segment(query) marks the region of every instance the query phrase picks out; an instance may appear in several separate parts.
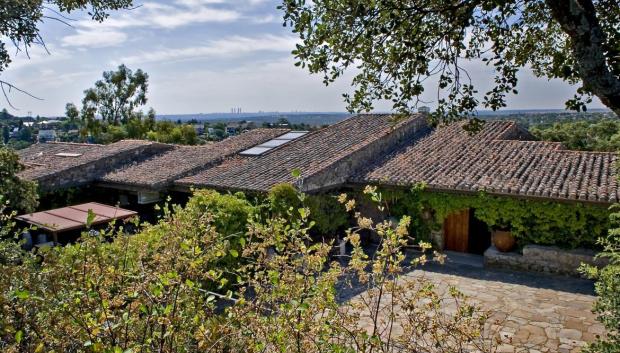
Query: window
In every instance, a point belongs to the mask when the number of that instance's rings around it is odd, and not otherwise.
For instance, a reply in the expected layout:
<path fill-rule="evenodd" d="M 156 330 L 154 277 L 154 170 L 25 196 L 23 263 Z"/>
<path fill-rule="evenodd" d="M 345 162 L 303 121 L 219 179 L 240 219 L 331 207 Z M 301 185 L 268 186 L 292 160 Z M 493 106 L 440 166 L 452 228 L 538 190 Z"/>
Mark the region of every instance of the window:
<path fill-rule="evenodd" d="M 293 131 L 290 132 L 263 143 L 248 149 L 241 152 L 240 151 L 240 155 L 253 156 L 258 156 L 263 154 L 277 147 L 285 144 L 291 141 L 306 135 L 309 131 Z"/>

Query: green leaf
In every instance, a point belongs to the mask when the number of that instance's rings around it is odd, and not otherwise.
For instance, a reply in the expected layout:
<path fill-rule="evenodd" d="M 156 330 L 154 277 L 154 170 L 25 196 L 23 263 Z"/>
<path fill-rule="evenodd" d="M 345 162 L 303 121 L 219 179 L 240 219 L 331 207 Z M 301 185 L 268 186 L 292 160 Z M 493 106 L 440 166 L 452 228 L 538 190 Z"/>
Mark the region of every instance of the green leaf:
<path fill-rule="evenodd" d="M 295 179 L 300 178 L 301 174 L 301 170 L 296 168 L 292 170 L 291 174 Z"/>
<path fill-rule="evenodd" d="M 15 340 L 17 344 L 18 342 L 18 344 L 22 341 L 23 337 L 23 332 L 22 330 L 18 330 L 15 335 Z"/>
<path fill-rule="evenodd" d="M 92 224 L 96 217 L 96 214 L 91 210 L 93 209 L 88 209 L 88 212 L 86 222 L 86 227 L 89 228 L 90 228 Z"/>
<path fill-rule="evenodd" d="M 16 298 L 23 300 L 27 299 L 31 296 L 30 295 L 29 291 L 25 290 L 21 290 L 23 291 L 15 291 L 14 295 L 15 295 Z"/>

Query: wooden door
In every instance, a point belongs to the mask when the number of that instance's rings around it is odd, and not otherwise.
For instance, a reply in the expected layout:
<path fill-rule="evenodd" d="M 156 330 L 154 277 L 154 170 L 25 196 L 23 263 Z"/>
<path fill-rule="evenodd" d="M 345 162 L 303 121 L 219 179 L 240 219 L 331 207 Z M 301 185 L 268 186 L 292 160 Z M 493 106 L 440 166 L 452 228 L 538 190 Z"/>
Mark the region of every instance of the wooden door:
<path fill-rule="evenodd" d="M 460 252 L 468 252 L 469 225 L 470 217 L 470 210 L 468 209 L 467 209 L 450 214 L 444 221 L 444 233 L 445 249 Z"/>

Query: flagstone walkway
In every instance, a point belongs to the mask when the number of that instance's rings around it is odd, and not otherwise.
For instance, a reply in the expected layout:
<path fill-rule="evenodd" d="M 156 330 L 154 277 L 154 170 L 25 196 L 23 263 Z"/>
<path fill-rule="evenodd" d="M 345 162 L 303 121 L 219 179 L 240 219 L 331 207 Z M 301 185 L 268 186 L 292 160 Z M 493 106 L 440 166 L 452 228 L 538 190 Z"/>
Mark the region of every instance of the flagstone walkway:
<path fill-rule="evenodd" d="M 424 266 L 405 275 L 403 280 L 416 280 L 421 277 L 435 283 L 440 293 L 453 285 L 484 309 L 491 311 L 493 315 L 487 326 L 490 331 L 501 336 L 502 343 L 497 346 L 497 352 L 559 352 L 566 353 L 579 352 L 586 342 L 592 342 L 596 336 L 604 333 L 602 325 L 596 321 L 596 316 L 590 311 L 595 299 L 592 281 L 568 277 L 484 269 L 468 259 L 466 264 L 461 261 L 453 261 L 443 265 L 433 264 Z M 342 300 L 354 300 L 362 291 L 357 291 L 341 292 Z"/>

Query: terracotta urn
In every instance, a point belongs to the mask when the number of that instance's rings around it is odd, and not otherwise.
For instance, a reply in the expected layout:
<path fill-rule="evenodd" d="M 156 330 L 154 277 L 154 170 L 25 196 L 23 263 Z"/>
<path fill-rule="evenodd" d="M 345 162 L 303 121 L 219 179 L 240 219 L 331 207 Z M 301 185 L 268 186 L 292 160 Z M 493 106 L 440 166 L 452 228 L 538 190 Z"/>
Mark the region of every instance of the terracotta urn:
<path fill-rule="evenodd" d="M 511 251 L 514 247 L 516 243 L 515 239 L 511 232 L 506 230 L 494 230 L 492 236 L 492 241 L 494 246 L 501 252 L 507 252 Z"/>

